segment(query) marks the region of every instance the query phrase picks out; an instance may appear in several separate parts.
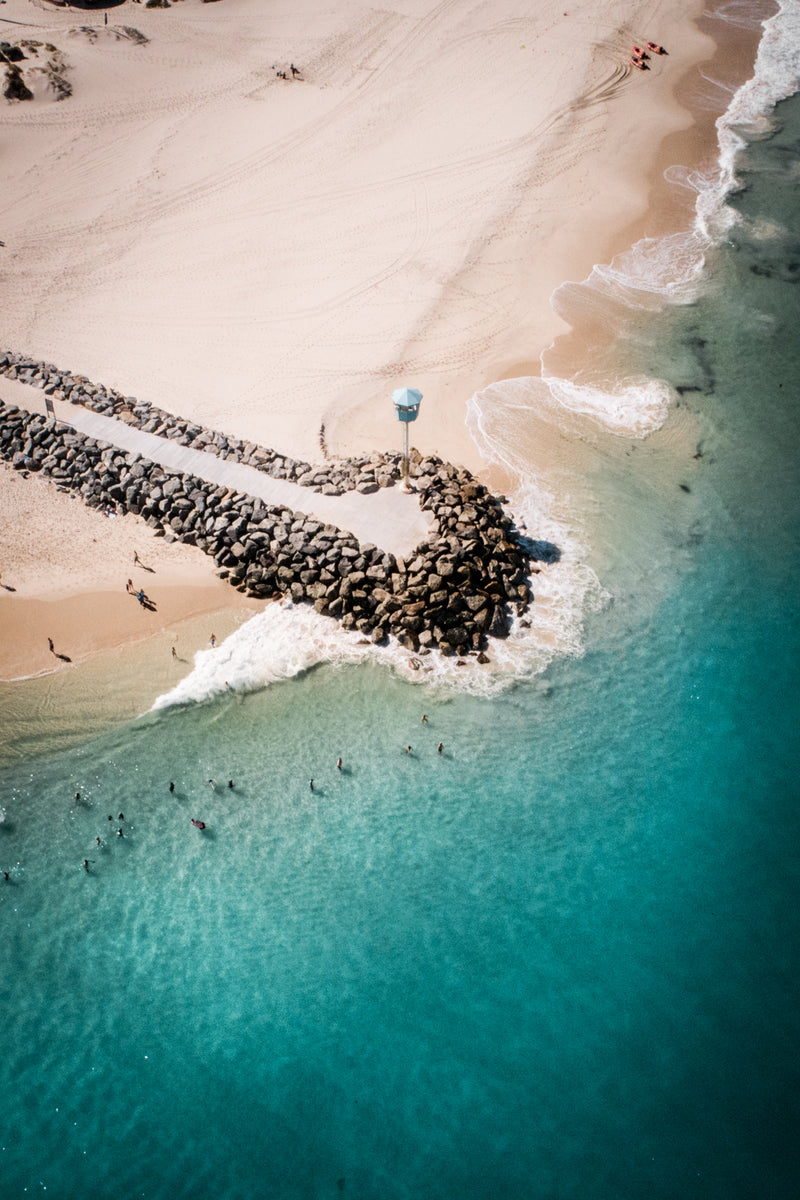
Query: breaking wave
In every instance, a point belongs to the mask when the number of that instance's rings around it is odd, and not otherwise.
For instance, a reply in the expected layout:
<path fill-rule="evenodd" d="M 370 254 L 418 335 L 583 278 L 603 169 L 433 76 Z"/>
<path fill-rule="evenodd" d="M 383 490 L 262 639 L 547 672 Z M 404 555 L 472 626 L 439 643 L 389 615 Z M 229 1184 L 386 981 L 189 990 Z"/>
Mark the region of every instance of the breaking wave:
<path fill-rule="evenodd" d="M 555 654 L 581 653 L 579 634 L 584 605 L 575 606 L 575 590 L 555 571 L 540 584 L 536 576 L 536 603 L 525 618 L 515 620 L 507 640 L 493 642 L 489 651 L 490 665 L 480 665 L 476 659 L 445 658 L 437 654 L 414 655 L 394 642 L 377 647 L 357 633 L 344 630 L 337 620 L 317 614 L 312 608 L 287 601 L 272 603 L 213 649 L 197 652 L 192 672 L 173 689 L 155 700 L 153 710 L 204 702 L 225 694 L 243 694 L 286 681 L 321 664 L 344 666 L 373 662 L 394 670 L 406 680 L 427 685 L 442 692 L 450 690 L 482 696 L 493 696 L 515 679 L 541 672 Z M 574 608 L 574 622 L 565 620 L 565 613 Z"/>

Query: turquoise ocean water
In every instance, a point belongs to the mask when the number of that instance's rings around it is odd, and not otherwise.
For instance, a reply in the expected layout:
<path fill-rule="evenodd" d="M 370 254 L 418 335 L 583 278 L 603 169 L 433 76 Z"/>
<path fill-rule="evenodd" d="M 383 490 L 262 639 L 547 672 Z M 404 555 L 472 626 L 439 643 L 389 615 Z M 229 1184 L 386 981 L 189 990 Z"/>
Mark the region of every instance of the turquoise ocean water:
<path fill-rule="evenodd" d="M 574 631 L 492 696 L 403 678 L 382 662 L 342 654 L 308 670 L 301 653 L 266 687 L 209 688 L 208 655 L 193 676 L 203 702 L 173 703 L 67 750 L 47 751 L 3 767 L 0 878 L 0 1186 L 5 1196 L 190 1198 L 603 1198 L 788 1198 L 797 1195 L 800 872 L 797 663 L 799 658 L 798 367 L 800 97 L 783 101 L 737 157 L 739 221 L 706 260 L 693 300 L 633 320 L 623 350 L 633 369 L 677 389 L 665 425 L 644 441 L 597 426 L 579 476 L 559 471 L 573 508 L 551 519 L 564 531 L 565 582 L 581 593 L 580 653 Z M 252 634 L 244 659 L 268 643 Z"/>

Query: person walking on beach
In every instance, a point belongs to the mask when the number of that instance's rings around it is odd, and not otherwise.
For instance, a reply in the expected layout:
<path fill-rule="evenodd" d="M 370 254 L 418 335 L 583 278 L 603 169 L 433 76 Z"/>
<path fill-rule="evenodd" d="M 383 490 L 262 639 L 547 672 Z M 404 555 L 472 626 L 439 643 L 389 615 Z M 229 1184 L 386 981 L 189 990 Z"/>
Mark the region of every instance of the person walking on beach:
<path fill-rule="evenodd" d="M 210 643 L 212 648 L 214 648 L 216 644 L 216 638 L 214 633 L 212 632 L 211 636 L 210 637 Z"/>
<path fill-rule="evenodd" d="M 126 584 L 126 592 L 130 595 L 133 591 L 133 581 L 129 578 Z"/>
<path fill-rule="evenodd" d="M 138 555 L 138 553 L 135 549 L 134 554 L 134 565 L 143 565 Z"/>
<path fill-rule="evenodd" d="M 173 659 L 177 659 L 177 655 L 176 650 L 174 646 L 172 646 L 171 651 L 171 655 Z"/>

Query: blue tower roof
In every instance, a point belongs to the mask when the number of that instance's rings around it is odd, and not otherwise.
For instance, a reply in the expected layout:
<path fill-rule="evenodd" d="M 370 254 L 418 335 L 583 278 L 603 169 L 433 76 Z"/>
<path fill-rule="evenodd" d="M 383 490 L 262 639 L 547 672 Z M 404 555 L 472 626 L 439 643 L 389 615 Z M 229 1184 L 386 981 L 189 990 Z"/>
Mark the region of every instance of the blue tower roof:
<path fill-rule="evenodd" d="M 392 394 L 392 398 L 398 418 L 402 421 L 409 422 L 414 420 L 418 413 L 419 405 L 422 399 L 422 394 L 417 388 L 397 388 Z"/>

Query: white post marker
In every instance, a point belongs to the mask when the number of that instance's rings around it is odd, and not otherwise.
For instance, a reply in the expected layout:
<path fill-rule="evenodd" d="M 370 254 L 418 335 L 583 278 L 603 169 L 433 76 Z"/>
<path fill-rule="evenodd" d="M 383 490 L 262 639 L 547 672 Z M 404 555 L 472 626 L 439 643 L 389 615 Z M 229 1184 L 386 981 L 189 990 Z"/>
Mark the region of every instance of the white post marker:
<path fill-rule="evenodd" d="M 422 394 L 417 388 L 397 388 L 392 394 L 392 399 L 398 419 L 403 425 L 403 430 L 402 489 L 406 492 L 411 491 L 408 480 L 409 472 L 409 440 L 408 427 L 410 423 L 416 420 L 422 398 Z"/>

